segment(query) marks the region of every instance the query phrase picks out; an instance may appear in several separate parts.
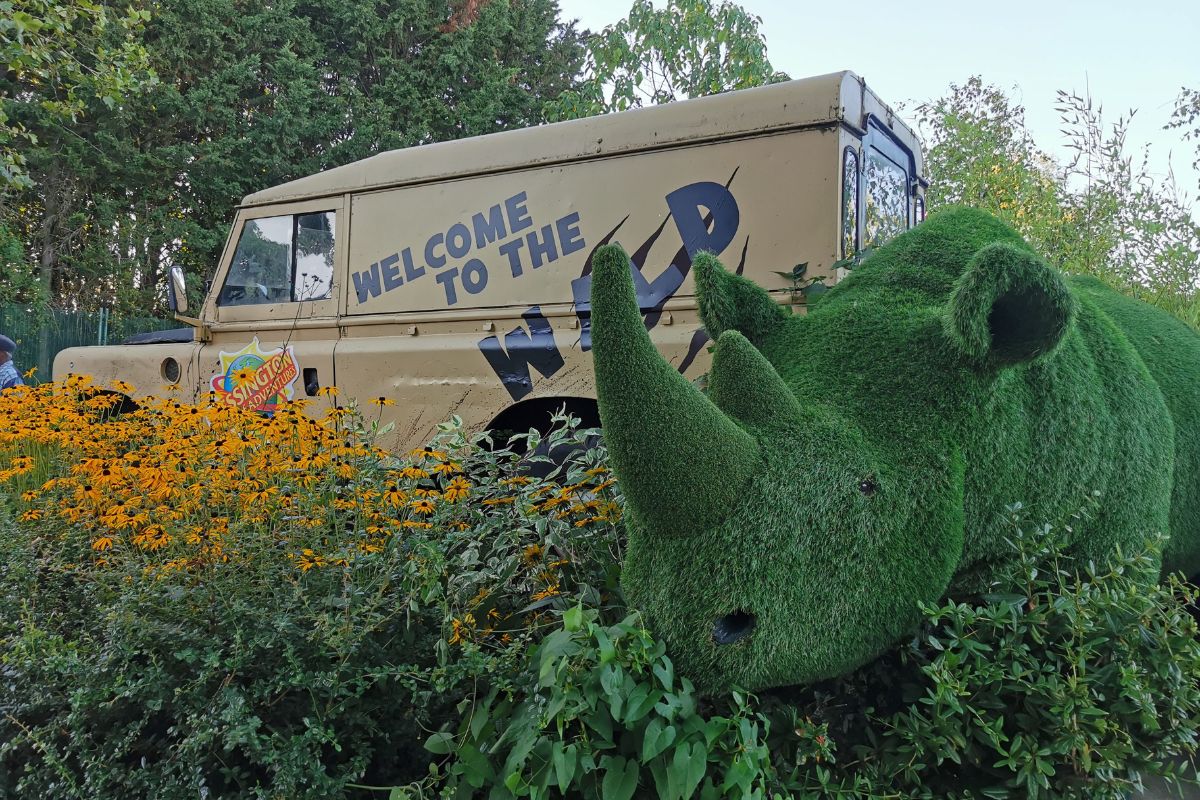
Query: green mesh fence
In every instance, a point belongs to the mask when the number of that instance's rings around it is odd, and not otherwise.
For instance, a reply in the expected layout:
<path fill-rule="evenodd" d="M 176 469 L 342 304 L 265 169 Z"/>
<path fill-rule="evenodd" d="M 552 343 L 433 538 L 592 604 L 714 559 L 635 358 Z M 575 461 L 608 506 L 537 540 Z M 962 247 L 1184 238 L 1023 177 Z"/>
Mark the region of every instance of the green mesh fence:
<path fill-rule="evenodd" d="M 54 310 L 40 316 L 33 313 L 26 307 L 14 305 L 0 305 L 0 332 L 12 338 L 17 344 L 15 363 L 22 374 L 37 366 L 35 381 L 49 380 L 54 356 L 60 351 L 69 347 L 116 344 L 137 333 L 181 327 L 180 323 L 171 319 L 127 317 L 114 315 L 106 310 L 92 313 L 67 312 Z"/>

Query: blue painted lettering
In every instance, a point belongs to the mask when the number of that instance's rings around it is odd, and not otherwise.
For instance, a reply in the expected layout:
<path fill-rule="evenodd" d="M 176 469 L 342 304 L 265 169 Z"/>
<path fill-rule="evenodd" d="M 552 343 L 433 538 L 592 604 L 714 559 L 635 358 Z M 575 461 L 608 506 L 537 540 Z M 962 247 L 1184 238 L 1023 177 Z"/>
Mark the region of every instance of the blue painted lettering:
<path fill-rule="evenodd" d="M 445 288 L 446 299 L 447 305 L 455 305 L 457 302 L 457 295 L 454 280 L 457 276 L 459 271 L 457 267 L 438 273 L 436 279 Z"/>
<path fill-rule="evenodd" d="M 462 268 L 461 276 L 463 285 L 470 294 L 477 294 L 486 287 L 488 278 L 486 265 L 478 259 L 473 258 L 466 262 Z"/>
<path fill-rule="evenodd" d="M 579 229 L 580 216 L 578 212 L 573 212 L 555 221 L 562 256 L 566 256 L 585 247 L 585 242 Z"/>
<path fill-rule="evenodd" d="M 719 254 L 729 245 L 737 231 L 740 220 L 740 212 L 734 196 L 726 187 L 714 182 L 697 182 L 678 189 L 665 196 L 690 261 L 700 251 L 705 250 Z M 712 218 L 712 228 L 710 232 L 705 216 L 700 212 L 702 208 L 707 209 Z"/>
<path fill-rule="evenodd" d="M 514 234 L 531 226 L 533 222 L 525 205 L 527 198 L 527 193 L 523 191 L 505 200 L 505 207 L 509 224 L 509 233 Z"/>
<path fill-rule="evenodd" d="M 489 208 L 487 219 L 483 213 L 475 213 L 472 218 L 472 224 L 474 229 L 476 248 L 482 248 L 489 244 L 506 237 L 506 233 L 503 214 L 501 206 L 497 204 Z"/>
<path fill-rule="evenodd" d="M 384 291 L 390 291 L 403 285 L 403 280 L 400 275 L 400 270 L 396 265 L 400 259 L 399 254 L 393 254 L 379 261 L 382 274 Z"/>
<path fill-rule="evenodd" d="M 520 255 L 520 251 L 524 243 L 523 239 L 518 238 L 501 245 L 498 249 L 501 254 L 507 256 L 511 272 L 513 277 L 519 277 L 523 272 Z"/>
<path fill-rule="evenodd" d="M 526 236 L 532 265 L 535 269 L 541 267 L 545 263 L 550 263 L 558 259 L 558 255 L 553 230 L 553 226 L 548 224 L 542 227 L 541 232 L 544 240 L 539 243 L 537 230 L 531 232 Z"/>
<path fill-rule="evenodd" d="M 373 263 L 367 271 L 355 272 L 352 276 L 359 305 L 365 302 L 370 298 L 381 294 L 380 277 L 378 263 Z"/>
<path fill-rule="evenodd" d="M 446 249 L 450 256 L 454 258 L 460 258 L 466 255 L 471 249 L 472 239 L 470 230 L 462 223 L 456 223 L 448 231 L 446 237 Z"/>
<path fill-rule="evenodd" d="M 402 252 L 403 261 L 405 266 L 405 273 L 406 279 L 410 282 L 424 275 L 425 273 L 425 266 L 417 267 L 414 264 L 410 248 L 405 248 Z"/>
<path fill-rule="evenodd" d="M 434 248 L 438 245 L 444 243 L 444 234 L 438 233 L 430 237 L 425 246 L 424 251 L 425 260 L 428 265 L 434 269 L 438 269 L 444 266 L 446 262 L 446 256 L 442 255 L 438 255 L 434 253 Z"/>
<path fill-rule="evenodd" d="M 522 315 L 530 329 L 528 334 L 519 327 L 505 335 L 503 348 L 497 336 L 490 336 L 480 341 L 478 347 L 514 400 L 518 400 L 532 392 L 530 365 L 547 378 L 564 366 L 564 360 L 557 347 L 552 327 L 541 313 L 539 307 L 534 306 Z"/>

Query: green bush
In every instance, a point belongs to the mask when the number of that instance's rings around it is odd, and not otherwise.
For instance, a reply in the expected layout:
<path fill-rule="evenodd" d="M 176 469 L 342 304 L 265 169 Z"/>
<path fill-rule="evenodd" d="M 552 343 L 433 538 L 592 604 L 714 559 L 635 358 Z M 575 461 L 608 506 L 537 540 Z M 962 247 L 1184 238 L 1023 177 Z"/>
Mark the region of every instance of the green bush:
<path fill-rule="evenodd" d="M 189 569 L 154 570 L 74 542 L 10 496 L 0 503 L 0 791 L 0 798 L 162 798 L 703 797 L 1125 798 L 1145 775 L 1195 775 L 1200 647 L 1189 610 L 1197 590 L 1177 578 L 1147 582 L 1160 542 L 1123 554 L 1103 570 L 1065 560 L 1055 548 L 1055 528 L 1029 526 L 1021 508 L 1012 509 L 1010 567 L 987 595 L 926 608 L 922 630 L 904 646 L 850 675 L 807 688 L 709 696 L 699 694 L 621 597 L 617 577 L 624 544 L 616 513 L 572 512 L 612 501 L 601 449 L 584 449 L 548 483 L 528 478 L 528 456 L 467 442 L 451 424 L 437 444 L 472 482 L 470 501 L 448 504 L 380 549 L 337 560 L 338 549 L 361 542 L 359 511 L 344 505 L 320 535 L 324 566 L 302 569 L 280 549 L 289 519 L 241 529 L 236 558 Z M 385 491 L 400 465 L 367 453 L 354 478 L 340 487 L 342 498 Z M 586 431 L 561 429 L 553 440 L 586 442 Z"/>
<path fill-rule="evenodd" d="M 549 627 L 552 613 L 585 596 L 595 608 L 612 601 L 619 560 L 615 521 L 564 501 L 574 491 L 593 486 L 590 502 L 611 507 L 613 490 L 604 487 L 597 452 L 580 450 L 569 468 L 547 483 L 525 477 L 531 458 L 519 436 L 510 448 L 470 444 L 452 424 L 433 446 L 472 485 L 465 500 L 440 502 L 435 512 L 378 548 L 361 546 L 383 540 L 363 530 L 371 521 L 351 499 L 373 497 L 376 508 L 403 468 L 421 463 L 422 453 L 395 460 L 368 453 L 358 458 L 352 480 L 337 478 L 337 458 L 327 468 L 338 493 L 326 494 L 324 484 L 299 493 L 288 514 L 262 524 L 230 525 L 222 561 L 164 560 L 158 553 L 88 547 L 94 533 L 60 530 L 32 512 L 65 499 L 50 496 L 29 502 L 21 522 L 4 510 L 17 496 L 0 497 L 0 782 L 0 798 L 328 798 L 379 794 L 359 786 L 403 783 L 427 776 L 426 732 L 457 716 L 456 705 L 479 685 L 517 675 L 523 651 Z M 403 485 L 408 492 L 439 482 L 426 466 Z M 585 442 L 587 433 L 561 427 L 550 438 Z M 323 529 L 304 529 L 305 518 L 323 519 Z M 312 547 L 299 554 L 293 536 Z"/>
<path fill-rule="evenodd" d="M 809 688 L 754 696 L 697 697 L 688 680 L 675 677 L 670 660 L 634 616 L 608 626 L 582 605 L 564 613 L 561 627 L 528 652 L 518 679 L 483 691 L 462 710 L 461 720 L 431 737 L 426 747 L 448 758 L 432 780 L 456 797 L 641 797 L 1125 798 L 1149 774 L 1166 776 L 1171 783 L 1193 779 L 1200 701 L 1200 646 L 1189 608 L 1196 602 L 1196 589 L 1173 575 L 1161 586 L 1146 578 L 1156 567 L 1159 541 L 1136 553 L 1122 554 L 1101 571 L 1091 564 L 1069 564 L 1055 548 L 1055 531 L 1049 525 L 1027 530 L 1019 506 L 1013 509 L 1011 539 L 1015 554 L 1004 579 L 982 598 L 924 608 L 926 623 L 917 637 L 896 652 L 850 675 Z"/>

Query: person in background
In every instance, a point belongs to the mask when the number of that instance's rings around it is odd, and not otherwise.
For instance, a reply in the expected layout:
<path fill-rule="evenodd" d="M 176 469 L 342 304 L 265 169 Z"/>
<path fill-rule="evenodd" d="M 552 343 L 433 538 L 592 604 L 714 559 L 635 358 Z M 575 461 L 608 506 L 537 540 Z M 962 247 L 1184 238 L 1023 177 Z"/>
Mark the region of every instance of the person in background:
<path fill-rule="evenodd" d="M 13 361 L 13 354 L 16 348 L 15 342 L 9 337 L 0 334 L 0 391 L 17 386 L 23 385 L 22 378 Z"/>

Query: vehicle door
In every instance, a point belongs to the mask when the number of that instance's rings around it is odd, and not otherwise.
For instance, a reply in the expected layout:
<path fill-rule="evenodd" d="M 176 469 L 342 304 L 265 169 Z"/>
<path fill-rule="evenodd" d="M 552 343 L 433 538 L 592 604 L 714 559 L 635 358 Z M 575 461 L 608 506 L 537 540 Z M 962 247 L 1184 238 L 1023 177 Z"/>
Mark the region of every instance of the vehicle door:
<path fill-rule="evenodd" d="M 346 217 L 344 197 L 269 207 L 242 210 L 237 217 L 231 238 L 208 299 L 204 317 L 212 322 L 210 339 L 200 351 L 201 392 L 212 392 L 218 400 L 269 413 L 285 400 L 313 397 L 312 411 L 319 414 L 328 407 L 329 399 L 318 395 L 321 387 L 335 385 L 333 354 L 338 335 L 337 309 L 346 248 L 341 238 Z"/>

